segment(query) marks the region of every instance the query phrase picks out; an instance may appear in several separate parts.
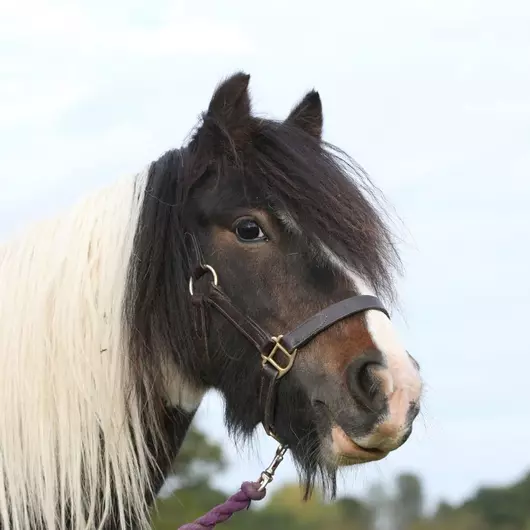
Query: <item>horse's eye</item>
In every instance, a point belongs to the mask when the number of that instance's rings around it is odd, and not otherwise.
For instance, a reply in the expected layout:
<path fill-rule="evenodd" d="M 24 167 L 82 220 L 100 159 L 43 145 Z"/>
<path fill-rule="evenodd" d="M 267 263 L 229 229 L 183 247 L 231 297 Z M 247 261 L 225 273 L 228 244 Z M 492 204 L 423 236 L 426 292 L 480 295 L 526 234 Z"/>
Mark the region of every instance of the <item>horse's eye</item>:
<path fill-rule="evenodd" d="M 240 241 L 245 242 L 255 242 L 266 241 L 267 238 L 261 228 L 257 222 L 251 219 L 242 219 L 238 220 L 234 226 L 234 231 Z"/>

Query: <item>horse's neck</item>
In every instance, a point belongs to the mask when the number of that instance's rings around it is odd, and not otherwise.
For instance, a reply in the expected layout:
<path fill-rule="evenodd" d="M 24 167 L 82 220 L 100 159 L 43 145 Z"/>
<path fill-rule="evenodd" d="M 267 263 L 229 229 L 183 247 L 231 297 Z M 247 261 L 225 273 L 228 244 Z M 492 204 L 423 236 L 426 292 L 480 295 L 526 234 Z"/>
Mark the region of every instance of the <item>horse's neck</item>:
<path fill-rule="evenodd" d="M 194 418 L 196 412 L 186 412 L 178 407 L 165 408 L 164 423 L 163 427 L 165 439 L 165 446 L 163 454 L 158 455 L 156 464 L 158 468 L 158 472 L 154 472 L 153 487 L 153 492 L 157 493 L 163 485 L 168 476 L 171 467 L 179 453 L 183 442 Z"/>

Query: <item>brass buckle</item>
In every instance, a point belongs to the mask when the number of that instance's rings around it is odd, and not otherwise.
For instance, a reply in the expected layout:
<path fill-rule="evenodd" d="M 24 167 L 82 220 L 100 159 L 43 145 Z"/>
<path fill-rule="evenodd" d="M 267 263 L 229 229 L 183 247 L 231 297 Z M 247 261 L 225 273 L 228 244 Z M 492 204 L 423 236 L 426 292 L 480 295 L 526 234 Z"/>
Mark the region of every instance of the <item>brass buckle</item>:
<path fill-rule="evenodd" d="M 271 340 L 275 343 L 268 355 L 262 354 L 263 366 L 264 366 L 268 363 L 272 365 L 276 369 L 278 373 L 278 379 L 282 377 L 289 372 L 292 367 L 294 363 L 297 352 L 297 348 L 292 352 L 290 352 L 285 348 L 281 342 L 283 335 L 279 335 L 278 337 L 271 337 Z M 287 358 L 288 362 L 286 366 L 281 366 L 275 358 L 275 356 L 279 349 Z"/>

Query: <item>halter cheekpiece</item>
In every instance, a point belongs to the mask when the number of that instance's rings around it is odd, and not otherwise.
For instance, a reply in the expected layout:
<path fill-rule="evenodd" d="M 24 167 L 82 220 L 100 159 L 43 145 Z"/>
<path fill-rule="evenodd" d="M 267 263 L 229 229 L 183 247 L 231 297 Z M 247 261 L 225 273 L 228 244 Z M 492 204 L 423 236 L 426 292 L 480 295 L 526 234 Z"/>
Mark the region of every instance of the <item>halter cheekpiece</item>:
<path fill-rule="evenodd" d="M 262 413 L 262 423 L 267 434 L 286 447 L 274 430 L 274 421 L 276 405 L 276 392 L 279 381 L 292 369 L 299 349 L 308 343 L 318 335 L 336 323 L 348 317 L 370 310 L 378 310 L 389 316 L 381 301 L 376 296 L 366 295 L 352 296 L 329 306 L 310 317 L 289 332 L 275 335 L 268 332 L 248 315 L 243 314 L 239 308 L 235 306 L 219 284 L 218 274 L 213 267 L 205 263 L 198 240 L 195 235 L 187 233 L 196 258 L 190 262 L 191 270 L 189 289 L 193 303 L 203 311 L 206 306 L 216 310 L 240 332 L 254 347 L 261 357 L 261 377 L 259 397 Z M 210 275 L 211 279 L 204 290 L 196 293 L 195 282 L 205 275 Z M 199 321 L 205 341 L 207 340 L 205 315 L 201 313 Z"/>

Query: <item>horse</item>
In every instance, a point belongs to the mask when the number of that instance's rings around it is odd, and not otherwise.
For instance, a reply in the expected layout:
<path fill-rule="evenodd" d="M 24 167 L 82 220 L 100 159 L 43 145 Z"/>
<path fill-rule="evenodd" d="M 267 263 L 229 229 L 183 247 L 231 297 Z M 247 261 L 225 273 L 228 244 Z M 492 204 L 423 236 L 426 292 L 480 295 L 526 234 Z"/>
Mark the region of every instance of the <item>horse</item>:
<path fill-rule="evenodd" d="M 317 484 L 334 497 L 337 472 L 349 466 L 380 460 L 406 443 L 421 405 L 422 381 L 418 363 L 403 346 L 390 318 L 390 308 L 396 301 L 396 278 L 403 268 L 382 196 L 361 167 L 348 155 L 323 139 L 323 112 L 319 92 L 310 90 L 283 120 L 259 117 L 252 112 L 248 73 L 238 72 L 218 82 L 208 106 L 182 146 L 168 151 L 134 176 L 118 179 L 86 196 L 57 216 L 36 222 L 0 246 L 0 529 L 5 530 L 149 529 L 149 512 L 205 393 L 217 389 L 225 400 L 225 423 L 232 438 L 249 440 L 260 426 L 290 449 L 307 497 Z"/>

